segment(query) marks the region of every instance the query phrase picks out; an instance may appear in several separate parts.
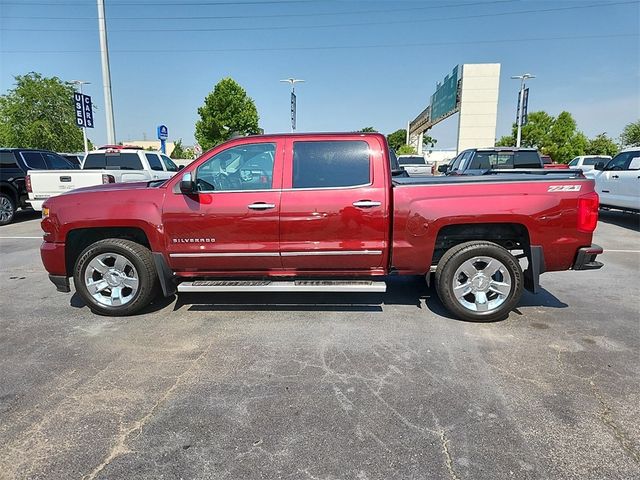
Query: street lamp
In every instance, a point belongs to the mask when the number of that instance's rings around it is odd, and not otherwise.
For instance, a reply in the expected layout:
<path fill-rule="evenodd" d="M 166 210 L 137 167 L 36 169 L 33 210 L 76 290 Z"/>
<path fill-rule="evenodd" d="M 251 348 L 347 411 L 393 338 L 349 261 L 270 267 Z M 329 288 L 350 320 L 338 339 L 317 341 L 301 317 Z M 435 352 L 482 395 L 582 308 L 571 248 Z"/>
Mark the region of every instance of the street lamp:
<path fill-rule="evenodd" d="M 301 79 L 290 78 L 286 79 L 280 80 L 280 82 L 289 83 L 291 86 L 291 131 L 295 133 L 296 127 L 296 102 L 295 87 L 295 83 L 301 83 L 305 81 Z"/>
<path fill-rule="evenodd" d="M 88 84 L 92 83 L 91 82 L 80 80 L 73 80 L 69 83 L 75 84 L 78 88 L 81 95 L 83 94 L 83 85 Z M 86 134 L 86 128 L 84 125 L 82 128 L 84 144 L 85 157 L 88 153 L 88 142 Z M 84 109 L 84 104 L 83 107 Z"/>
<path fill-rule="evenodd" d="M 517 135 L 516 148 L 519 148 L 521 144 L 521 131 L 523 118 L 523 114 L 522 116 L 524 106 L 523 103 L 524 98 L 525 82 L 528 79 L 532 79 L 536 77 L 528 73 L 522 74 L 524 75 L 511 76 L 511 79 L 517 79 L 521 80 L 521 84 L 519 93 L 519 97 L 517 117 Z"/>

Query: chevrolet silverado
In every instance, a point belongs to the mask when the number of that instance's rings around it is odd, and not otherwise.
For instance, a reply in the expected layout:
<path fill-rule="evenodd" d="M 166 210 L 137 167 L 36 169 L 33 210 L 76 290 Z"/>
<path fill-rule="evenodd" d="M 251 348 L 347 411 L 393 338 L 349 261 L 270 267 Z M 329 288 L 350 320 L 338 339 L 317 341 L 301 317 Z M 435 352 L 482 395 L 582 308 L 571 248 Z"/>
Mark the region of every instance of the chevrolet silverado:
<path fill-rule="evenodd" d="M 476 176 L 408 178 L 394 175 L 398 168 L 383 136 L 376 134 L 284 134 L 238 138 L 211 149 L 170 180 L 127 184 L 109 184 L 81 189 L 48 199 L 44 204 L 42 261 L 58 291 L 69 292 L 71 275 L 77 292 L 94 312 L 112 316 L 133 314 L 148 305 L 160 291 L 166 296 L 182 292 L 286 291 L 321 292 L 385 292 L 384 278 L 391 275 L 421 275 L 432 281 L 443 304 L 458 318 L 473 321 L 490 321 L 504 318 L 518 303 L 524 288 L 537 292 L 540 274 L 546 271 L 597 269 L 603 265 L 594 259 L 603 249 L 591 243 L 598 216 L 598 199 L 593 182 L 577 171 L 520 170 Z"/>

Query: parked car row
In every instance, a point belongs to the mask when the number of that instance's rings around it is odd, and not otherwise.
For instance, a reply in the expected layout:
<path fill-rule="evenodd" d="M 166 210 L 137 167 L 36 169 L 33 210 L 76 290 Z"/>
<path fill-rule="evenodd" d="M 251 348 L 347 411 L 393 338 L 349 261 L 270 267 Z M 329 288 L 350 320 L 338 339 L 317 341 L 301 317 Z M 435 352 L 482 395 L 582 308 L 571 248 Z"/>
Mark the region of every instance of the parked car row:
<path fill-rule="evenodd" d="M 107 183 L 118 183 L 168 179 L 180 169 L 169 157 L 159 152 L 142 150 L 138 147 L 106 146 L 91 152 L 85 157 L 84 153 L 56 153 L 48 150 L 15 148 L 0 148 L 0 226 L 13 222 L 17 210 L 30 208 L 41 210 L 42 204 L 47 198 L 79 188 Z"/>
<path fill-rule="evenodd" d="M 48 198 L 79 188 L 108 183 L 142 182 L 153 180 L 166 180 L 175 174 L 179 168 L 169 157 L 159 152 L 147 151 L 137 147 L 107 146 L 108 147 L 89 152 L 85 158 L 80 169 L 58 170 L 31 170 L 27 177 L 27 188 L 29 195 L 29 201 L 35 210 L 41 210 L 43 202 Z"/>
<path fill-rule="evenodd" d="M 32 149 L 8 148 L 0 148 L 0 225 L 5 225 L 12 222 L 18 209 L 25 209 L 30 207 L 26 182 L 27 173 L 33 170 L 46 170 L 61 169 L 74 170 L 78 167 L 61 156 L 51 151 Z"/>

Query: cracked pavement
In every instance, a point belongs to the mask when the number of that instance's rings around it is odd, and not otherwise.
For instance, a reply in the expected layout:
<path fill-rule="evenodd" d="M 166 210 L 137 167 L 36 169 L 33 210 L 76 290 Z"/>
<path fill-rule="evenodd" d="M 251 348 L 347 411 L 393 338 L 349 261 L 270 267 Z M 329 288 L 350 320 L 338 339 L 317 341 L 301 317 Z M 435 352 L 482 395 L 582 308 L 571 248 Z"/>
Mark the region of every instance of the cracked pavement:
<path fill-rule="evenodd" d="M 0 269 L 3 274 L 0 316 L 0 478 L 281 479 L 640 479 L 640 309 L 637 280 L 640 269 L 640 253 L 622 252 L 640 249 L 639 217 L 605 211 L 593 241 L 613 251 L 602 255 L 606 267 L 599 271 L 549 273 L 542 276 L 543 294 L 526 296 L 506 321 L 489 324 L 464 323 L 450 318 L 422 279 L 391 279 L 388 294 L 292 295 L 187 295 L 160 302 L 141 316 L 113 318 L 93 316 L 75 295 L 57 293 L 40 266 L 38 239 L 20 237 L 40 236 L 38 216 L 23 213 L 18 223 L 0 229 Z"/>

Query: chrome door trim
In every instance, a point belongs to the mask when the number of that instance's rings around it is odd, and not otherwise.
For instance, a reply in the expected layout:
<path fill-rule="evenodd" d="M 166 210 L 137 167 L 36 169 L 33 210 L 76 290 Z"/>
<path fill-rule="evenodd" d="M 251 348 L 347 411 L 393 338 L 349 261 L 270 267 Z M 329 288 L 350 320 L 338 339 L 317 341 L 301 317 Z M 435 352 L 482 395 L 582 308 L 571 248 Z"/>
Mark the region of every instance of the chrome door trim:
<path fill-rule="evenodd" d="M 286 257 L 303 256 L 328 256 L 363 255 L 380 255 L 384 252 L 380 250 L 339 250 L 337 251 L 295 251 L 278 253 L 276 252 L 222 252 L 174 253 L 168 255 L 172 258 L 195 258 L 218 257 L 273 257 L 282 256 Z"/>
<path fill-rule="evenodd" d="M 280 253 L 274 252 L 219 252 L 221 253 L 213 252 L 204 252 L 200 253 L 172 253 L 168 255 L 172 258 L 194 258 L 217 257 L 278 257 Z"/>
<path fill-rule="evenodd" d="M 318 256 L 329 255 L 333 256 L 348 255 L 378 255 L 382 254 L 382 250 L 358 250 L 354 251 L 344 250 L 340 250 L 336 251 L 303 251 L 281 252 L 281 255 L 285 257 L 300 256 Z"/>

